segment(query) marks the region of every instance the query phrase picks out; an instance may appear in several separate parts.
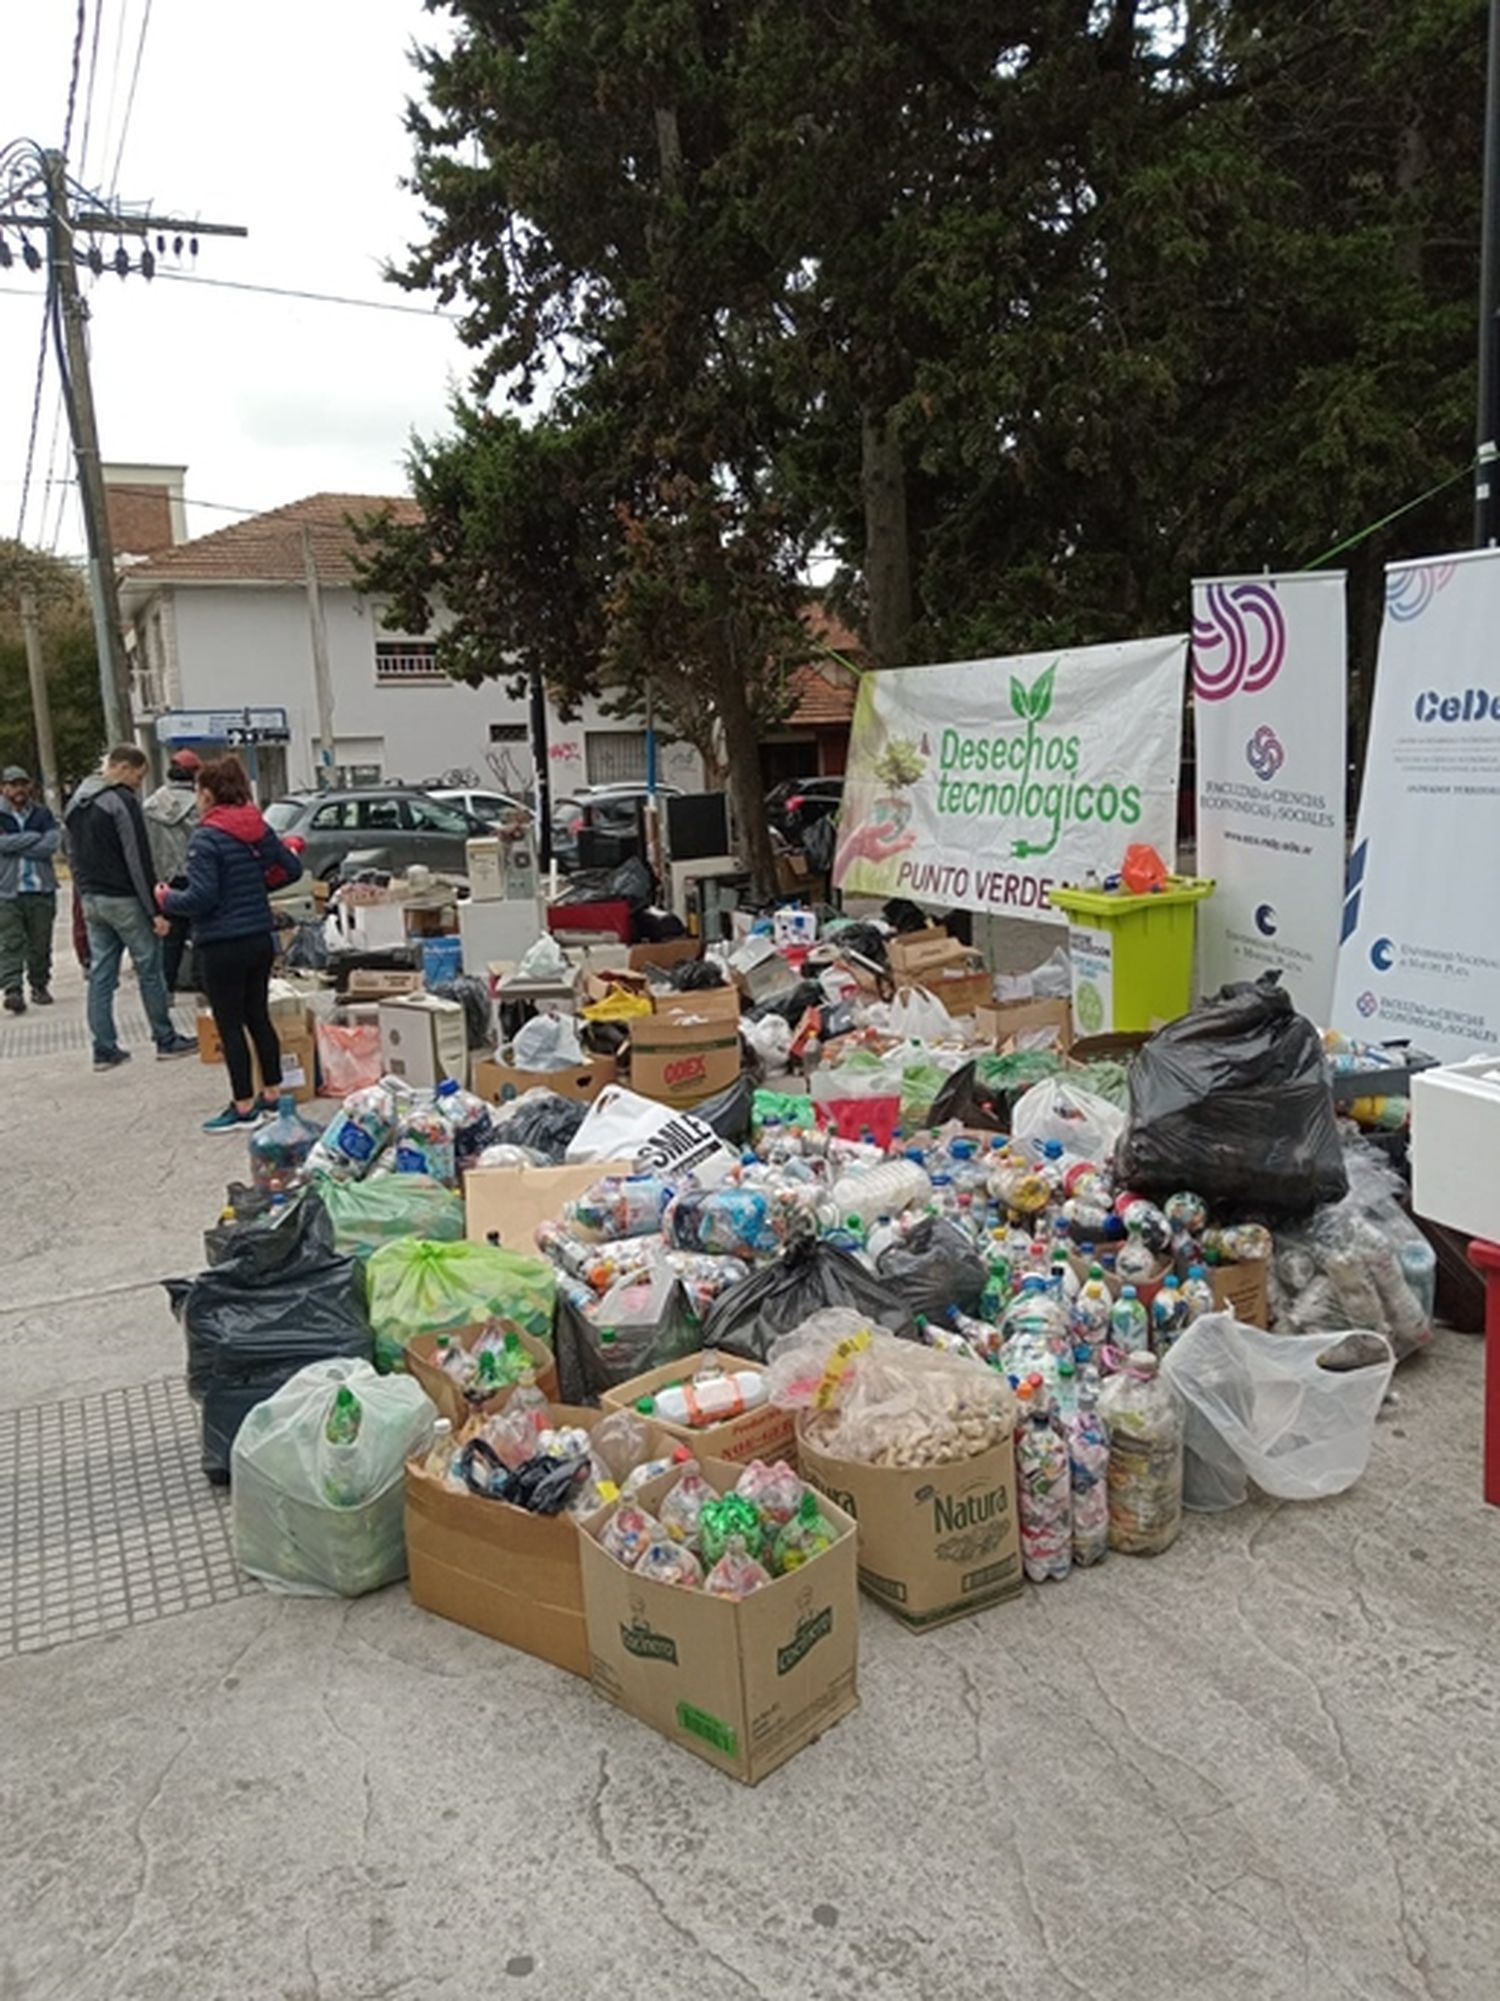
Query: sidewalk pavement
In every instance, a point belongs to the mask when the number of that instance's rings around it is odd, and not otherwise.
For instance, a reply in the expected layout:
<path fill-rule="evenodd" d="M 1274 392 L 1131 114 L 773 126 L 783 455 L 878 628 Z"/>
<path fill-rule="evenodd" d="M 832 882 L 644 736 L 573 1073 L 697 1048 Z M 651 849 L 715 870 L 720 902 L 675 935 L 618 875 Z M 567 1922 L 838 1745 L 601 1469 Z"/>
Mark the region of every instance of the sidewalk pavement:
<path fill-rule="evenodd" d="M 0 1315 L 0 1997 L 21 2001 L 457 2001 L 508 1993 L 652 2001 L 950 2001 L 955 1994 L 1035 2001 L 1129 1993 L 1170 2001 L 1490 2001 L 1499 1957 L 1500 1792 L 1500 1516 L 1479 1503 L 1480 1344 L 1452 1335 L 1402 1371 L 1366 1477 L 1351 1494 L 1314 1506 L 1260 1504 L 1187 1522 L 1177 1547 L 1155 1562 L 1122 1558 L 945 1630 L 911 1637 L 872 1602 L 862 1605 L 861 1708 L 755 1791 L 744 1790 L 605 1706 L 580 1682 L 412 1608 L 402 1586 L 353 1603 L 277 1597 L 239 1584 L 227 1557 L 222 1501 L 197 1478 L 180 1340 L 157 1280 L 192 1269 L 244 1142 L 198 1132 L 224 1081 L 191 1060 L 94 1077 L 85 1049 L 7 1058 L 0 1043 L 10 1287 Z M 19 1615 L 39 1601 L 86 1638 L 39 1648 Z M 62 977 L 59 1022 L 79 1007 L 76 978 Z"/>

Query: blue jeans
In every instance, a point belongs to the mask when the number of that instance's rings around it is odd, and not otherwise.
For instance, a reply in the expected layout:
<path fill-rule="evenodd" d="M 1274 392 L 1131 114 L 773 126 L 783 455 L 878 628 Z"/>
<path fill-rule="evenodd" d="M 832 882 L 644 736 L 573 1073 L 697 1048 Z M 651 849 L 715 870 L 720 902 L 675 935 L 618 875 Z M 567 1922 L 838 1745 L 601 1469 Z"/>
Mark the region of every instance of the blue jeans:
<path fill-rule="evenodd" d="M 163 970 L 161 943 L 145 910 L 136 898 L 86 895 L 82 899 L 91 955 L 87 997 L 87 1014 L 96 1060 L 112 1054 L 118 1047 L 114 1002 L 123 954 L 128 950 L 137 974 L 143 1004 L 157 1047 L 168 1046 L 176 1037 Z"/>

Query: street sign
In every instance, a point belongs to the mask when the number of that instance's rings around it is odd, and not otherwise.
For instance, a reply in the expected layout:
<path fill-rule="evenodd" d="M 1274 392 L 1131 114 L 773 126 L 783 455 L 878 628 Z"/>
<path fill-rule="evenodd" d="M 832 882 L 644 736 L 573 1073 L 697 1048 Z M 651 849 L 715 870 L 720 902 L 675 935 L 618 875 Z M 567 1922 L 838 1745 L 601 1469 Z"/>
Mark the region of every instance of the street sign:
<path fill-rule="evenodd" d="M 157 741 L 162 744 L 213 741 L 236 745 L 290 741 L 288 713 L 284 707 L 262 706 L 211 710 L 207 709 L 165 712 L 156 719 Z"/>

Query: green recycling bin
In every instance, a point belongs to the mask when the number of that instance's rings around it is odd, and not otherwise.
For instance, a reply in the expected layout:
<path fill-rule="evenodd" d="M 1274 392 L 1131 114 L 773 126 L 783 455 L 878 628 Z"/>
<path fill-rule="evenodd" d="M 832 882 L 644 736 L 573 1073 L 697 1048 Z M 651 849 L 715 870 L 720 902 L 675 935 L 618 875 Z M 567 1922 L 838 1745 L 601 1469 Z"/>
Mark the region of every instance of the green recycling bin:
<path fill-rule="evenodd" d="M 1182 1015 L 1192 1003 L 1197 905 L 1214 891 L 1213 879 L 1169 876 L 1161 888 L 1144 894 L 1073 887 L 1053 888 L 1049 900 L 1068 915 L 1075 1033 L 1080 1036 L 1148 1029 Z"/>

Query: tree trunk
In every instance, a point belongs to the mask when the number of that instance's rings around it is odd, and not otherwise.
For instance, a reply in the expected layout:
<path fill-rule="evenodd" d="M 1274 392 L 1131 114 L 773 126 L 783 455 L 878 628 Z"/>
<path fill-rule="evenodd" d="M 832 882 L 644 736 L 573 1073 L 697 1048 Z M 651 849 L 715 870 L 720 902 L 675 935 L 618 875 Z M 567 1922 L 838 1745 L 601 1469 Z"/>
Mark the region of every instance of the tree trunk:
<path fill-rule="evenodd" d="M 902 449 L 891 428 L 888 414 L 867 409 L 862 416 L 862 490 L 865 532 L 864 573 L 868 608 L 867 635 L 870 651 L 878 667 L 903 664 L 913 618 L 905 470 Z"/>
<path fill-rule="evenodd" d="M 736 850 L 763 896 L 775 894 L 775 867 L 765 806 L 757 739 L 747 695 L 745 671 L 737 655 L 730 615 L 720 622 L 712 647 L 716 705 L 722 726 L 728 792 L 736 825 Z"/>

